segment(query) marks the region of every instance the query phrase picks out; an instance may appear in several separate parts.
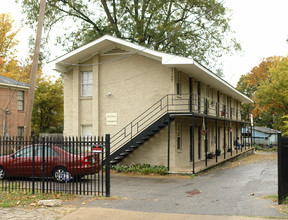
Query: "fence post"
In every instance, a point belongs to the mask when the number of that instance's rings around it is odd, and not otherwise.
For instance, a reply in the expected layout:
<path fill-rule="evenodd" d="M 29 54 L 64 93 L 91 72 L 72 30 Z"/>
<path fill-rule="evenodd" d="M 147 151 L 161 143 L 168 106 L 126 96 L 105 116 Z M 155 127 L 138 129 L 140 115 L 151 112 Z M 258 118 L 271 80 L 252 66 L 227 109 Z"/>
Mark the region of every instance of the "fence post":
<path fill-rule="evenodd" d="M 277 148 L 278 152 L 278 204 L 282 204 L 283 200 L 283 186 L 282 171 L 283 173 L 282 164 L 282 159 L 283 161 L 282 154 L 282 138 L 281 133 L 279 133 L 277 138 L 278 144 Z"/>
<path fill-rule="evenodd" d="M 32 170 L 33 168 L 32 173 L 32 194 L 36 193 L 35 192 L 35 137 L 33 134 L 32 141 L 32 149 L 33 147 L 32 155 L 33 159 L 32 157 Z"/>
<path fill-rule="evenodd" d="M 105 141 L 105 155 L 106 159 L 105 162 L 106 160 L 105 177 L 106 193 L 106 197 L 110 197 L 110 134 L 106 134 Z"/>
<path fill-rule="evenodd" d="M 45 137 L 43 137 L 42 141 L 41 145 L 42 143 L 42 156 L 43 154 L 42 159 L 42 193 L 45 193 Z M 40 149 L 39 146 L 38 149 Z"/>

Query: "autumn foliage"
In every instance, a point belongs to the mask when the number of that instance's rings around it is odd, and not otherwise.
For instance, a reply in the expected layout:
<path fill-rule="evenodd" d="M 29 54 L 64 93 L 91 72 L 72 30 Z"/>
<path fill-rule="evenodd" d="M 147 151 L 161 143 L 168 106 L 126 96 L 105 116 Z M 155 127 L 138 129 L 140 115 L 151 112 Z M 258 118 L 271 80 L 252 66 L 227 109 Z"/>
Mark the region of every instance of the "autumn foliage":
<path fill-rule="evenodd" d="M 35 97 L 33 105 L 32 124 L 32 132 L 37 135 L 44 132 L 59 133 L 63 132 L 63 116 L 64 112 L 63 89 L 62 78 L 53 81 L 51 78 L 43 76 L 42 69 L 38 67 L 37 78 L 37 84 L 35 92 Z M 29 84 L 32 65 L 32 55 L 28 56 L 24 62 L 21 62 L 17 60 L 15 47 L 17 46 L 18 42 L 15 38 L 19 30 L 13 31 L 13 21 L 8 14 L 0 14 L 0 75 L 22 82 Z"/>
<path fill-rule="evenodd" d="M 16 55 L 16 50 L 15 48 L 18 44 L 18 40 L 16 40 L 16 36 L 20 29 L 13 30 L 13 25 L 14 21 L 11 18 L 9 14 L 0 14 L 0 70 L 0 74 L 6 77 L 14 79 L 21 82 L 28 83 L 30 79 L 31 65 L 31 57 L 27 57 L 27 59 L 23 62 L 18 61 Z M 41 75 L 41 69 L 38 74 Z"/>
<path fill-rule="evenodd" d="M 255 67 L 247 74 L 242 76 L 239 81 L 237 85 L 237 89 L 247 95 L 254 100 L 254 104 L 249 108 L 256 120 L 256 125 L 268 127 L 273 128 L 285 132 L 285 120 L 287 120 L 288 110 L 288 57 L 270 57 L 263 60 L 259 65 Z"/>

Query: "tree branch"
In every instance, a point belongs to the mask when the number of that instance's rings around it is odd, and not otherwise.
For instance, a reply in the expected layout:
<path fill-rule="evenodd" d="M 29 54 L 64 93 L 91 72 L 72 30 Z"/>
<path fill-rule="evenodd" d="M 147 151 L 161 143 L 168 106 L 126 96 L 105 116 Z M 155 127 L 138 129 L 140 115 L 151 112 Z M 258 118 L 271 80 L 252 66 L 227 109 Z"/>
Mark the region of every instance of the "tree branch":
<path fill-rule="evenodd" d="M 101 0 L 101 2 L 107 16 L 108 20 L 113 27 L 115 28 L 116 36 L 120 38 L 121 36 L 121 34 L 118 28 L 118 26 L 116 16 L 116 7 L 115 0 L 113 0 L 113 8 L 114 20 L 109 9 L 107 5 L 107 0 Z"/>
<path fill-rule="evenodd" d="M 102 5 L 104 9 L 108 19 L 111 25 L 115 25 L 115 22 L 113 18 L 112 17 L 107 5 L 107 0 L 101 0 Z"/>
<path fill-rule="evenodd" d="M 103 32 L 97 25 L 97 24 L 92 21 L 89 17 L 84 14 L 73 5 L 68 3 L 68 1 L 63 0 L 59 0 L 64 4 L 67 5 L 77 13 L 79 14 L 76 14 L 65 10 L 61 8 L 55 4 L 49 4 L 53 7 L 69 15 L 77 17 L 84 21 L 86 21 L 88 23 L 92 24 L 94 28 L 95 28 L 98 33 L 103 34 Z"/>

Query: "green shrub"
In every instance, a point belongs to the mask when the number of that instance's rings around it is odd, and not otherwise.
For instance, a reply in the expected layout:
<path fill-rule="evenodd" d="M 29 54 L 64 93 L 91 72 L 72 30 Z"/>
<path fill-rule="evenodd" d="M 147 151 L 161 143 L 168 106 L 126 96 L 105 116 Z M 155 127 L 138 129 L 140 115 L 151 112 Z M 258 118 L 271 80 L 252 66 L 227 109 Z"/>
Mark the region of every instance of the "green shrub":
<path fill-rule="evenodd" d="M 164 175 L 168 174 L 168 168 L 164 166 L 160 166 L 154 165 L 156 166 L 152 166 L 149 164 L 144 164 L 136 163 L 138 164 L 122 165 L 121 164 L 113 165 L 112 164 L 111 169 L 117 171 L 117 172 L 130 173 L 135 173 L 148 174 L 153 173 L 157 174 Z"/>

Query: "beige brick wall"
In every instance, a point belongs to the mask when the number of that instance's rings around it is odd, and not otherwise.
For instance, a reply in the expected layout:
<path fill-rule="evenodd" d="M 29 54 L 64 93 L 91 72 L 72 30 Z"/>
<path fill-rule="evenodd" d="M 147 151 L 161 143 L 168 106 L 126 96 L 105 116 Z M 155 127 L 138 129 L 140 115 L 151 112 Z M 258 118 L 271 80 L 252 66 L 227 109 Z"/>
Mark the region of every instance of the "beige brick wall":
<path fill-rule="evenodd" d="M 167 157 L 168 159 L 168 134 L 167 136 L 168 129 L 166 126 L 165 128 L 161 130 L 154 136 L 133 152 L 126 157 L 121 163 L 121 164 L 142 163 L 140 164 L 147 163 L 148 163 L 152 165 L 162 165 L 167 166 L 168 162 Z M 170 163 L 172 162 L 173 163 L 171 160 Z"/>
<path fill-rule="evenodd" d="M 103 135 L 107 133 L 114 134 L 134 119 L 153 104 L 161 99 L 165 94 L 174 94 L 173 70 L 160 64 L 160 62 L 136 54 L 128 58 L 110 63 L 108 61 L 117 59 L 117 56 L 99 56 L 99 62 L 108 64 L 103 64 L 99 65 L 98 69 L 92 67 L 79 68 L 75 67 L 70 73 L 66 73 L 64 79 L 65 90 L 64 88 L 65 99 L 64 112 L 65 110 L 64 125 L 65 126 L 64 135 L 80 135 L 80 131 L 81 125 L 89 123 L 93 126 L 95 133 L 98 129 L 98 133 L 92 135 Z M 94 95 L 92 98 L 79 98 L 80 80 L 80 71 L 93 71 L 93 83 L 95 79 L 99 82 L 93 86 L 93 93 L 98 89 L 98 104 L 95 103 L 97 99 Z M 117 125 L 106 125 L 106 113 L 117 113 L 118 119 Z M 98 126 L 97 121 L 92 119 L 98 108 Z M 94 58 L 86 62 L 86 64 L 98 61 Z M 107 96 L 108 92 L 113 95 Z"/>
<path fill-rule="evenodd" d="M 81 125 L 93 125 L 93 135 L 104 135 L 108 133 L 112 136 L 121 129 L 137 117 L 144 111 L 158 101 L 167 94 L 176 94 L 176 86 L 175 82 L 176 70 L 164 66 L 159 62 L 143 56 L 136 54 L 125 59 L 120 59 L 114 62 L 109 62 L 121 57 L 115 56 L 102 56 L 98 55 L 85 62 L 85 64 L 100 63 L 102 65 L 97 65 L 82 67 L 75 67 L 68 73 L 64 74 L 64 93 L 65 97 L 64 102 L 64 112 L 65 116 L 64 121 L 64 135 L 81 135 Z M 170 132 L 170 170 L 173 171 L 193 166 L 190 160 L 190 127 L 192 124 L 192 118 L 178 117 L 171 123 Z M 168 154 L 168 128 L 166 127 L 146 142 L 122 161 L 123 164 L 136 163 L 149 163 L 152 165 L 163 165 L 167 166 Z M 93 97 L 80 97 L 80 71 L 93 71 Z M 203 122 L 202 118 L 195 118 L 195 126 L 194 141 L 195 153 L 194 157 L 196 161 L 205 159 L 204 144 L 204 138 L 201 134 L 201 140 L 200 158 L 198 158 L 198 128 L 202 129 Z M 210 130 L 208 134 L 208 146 L 209 152 L 215 152 L 215 137 L 216 133 L 215 121 L 208 120 L 208 126 Z M 211 99 L 217 101 L 217 93 L 218 89 L 200 82 L 201 91 L 201 95 Z M 189 76 L 182 72 L 181 75 L 181 93 L 189 94 Z M 181 123 L 182 131 L 181 139 L 182 143 L 182 149 L 177 151 L 176 140 L 176 124 Z M 106 125 L 106 113 L 117 113 L 117 125 Z M 224 144 L 223 141 L 224 130 L 223 121 L 218 120 L 218 127 L 220 132 L 218 140 L 219 146 L 223 149 Z M 193 93 L 198 95 L 198 80 L 193 77 Z M 229 124 L 226 121 L 226 143 L 228 148 Z M 228 96 L 220 94 L 220 102 L 226 102 Z M 240 108 L 242 103 L 232 101 L 232 106 Z M 233 141 L 236 136 L 236 131 L 235 124 L 233 124 Z M 202 102 L 202 109 L 205 107 Z M 106 95 L 111 92 L 111 96 Z M 240 137 L 240 127 L 238 131 Z"/>

